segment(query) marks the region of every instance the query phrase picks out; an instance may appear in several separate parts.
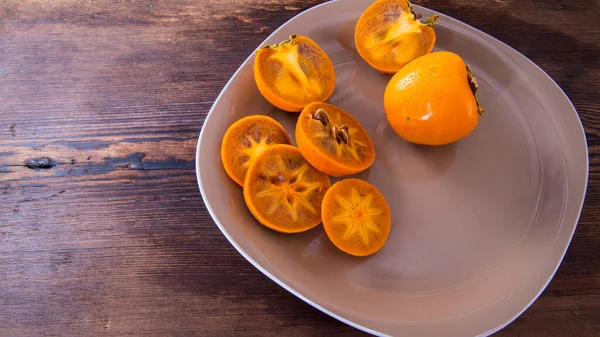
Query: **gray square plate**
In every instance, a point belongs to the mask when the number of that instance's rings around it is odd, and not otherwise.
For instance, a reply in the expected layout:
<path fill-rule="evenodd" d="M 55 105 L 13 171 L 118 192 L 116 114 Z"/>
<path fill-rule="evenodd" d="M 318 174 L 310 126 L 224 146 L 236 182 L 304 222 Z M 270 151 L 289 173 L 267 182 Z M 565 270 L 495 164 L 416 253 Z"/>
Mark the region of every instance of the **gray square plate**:
<path fill-rule="evenodd" d="M 576 111 L 562 90 L 538 67 L 518 52 L 492 37 L 442 14 L 436 25 L 437 38 L 436 49 L 456 52 L 473 68 L 480 85 L 479 98 L 487 113 L 472 135 L 450 146 L 425 147 L 408 144 L 395 134 L 385 118 L 382 100 L 384 89 L 390 76 L 381 74 L 368 66 L 357 54 L 353 40 L 354 27 L 361 13 L 372 2 L 368 0 L 343 0 L 319 5 L 295 17 L 275 31 L 262 45 L 280 42 L 293 33 L 309 36 L 328 53 L 336 69 L 337 86 L 329 101 L 353 114 L 367 129 L 376 147 L 377 159 L 370 169 L 357 175 L 378 187 L 392 208 L 392 227 L 388 242 L 377 254 L 366 258 L 356 258 L 338 251 L 328 240 L 321 226 L 302 234 L 284 235 L 269 230 L 257 223 L 245 206 L 241 188 L 228 178 L 222 166 L 219 155 L 221 140 L 227 128 L 239 118 L 253 114 L 266 114 L 281 122 L 293 138 L 297 114 L 286 113 L 272 106 L 259 94 L 253 79 L 253 54 L 240 67 L 218 97 L 206 119 L 199 138 L 196 162 L 198 183 L 207 208 L 219 228 L 240 253 L 268 277 L 309 304 L 350 325 L 377 335 L 412 336 L 470 336 L 491 334 L 511 322 L 537 298 L 553 276 L 565 253 L 577 223 L 585 194 L 588 172 L 588 154 L 585 136 Z M 415 5 L 415 10 L 426 17 L 435 13 Z"/>

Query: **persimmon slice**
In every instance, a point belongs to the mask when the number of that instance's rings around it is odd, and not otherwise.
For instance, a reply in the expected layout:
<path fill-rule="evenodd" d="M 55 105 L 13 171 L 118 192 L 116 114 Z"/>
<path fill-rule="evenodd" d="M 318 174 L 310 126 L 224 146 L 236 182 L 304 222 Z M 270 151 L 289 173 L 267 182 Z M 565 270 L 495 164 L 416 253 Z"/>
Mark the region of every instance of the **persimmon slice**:
<path fill-rule="evenodd" d="M 226 172 L 235 182 L 242 186 L 246 172 L 256 157 L 266 149 L 276 144 L 291 144 L 291 139 L 281 124 L 268 116 L 260 115 L 253 115 L 238 120 L 229 127 L 224 136 L 221 147 L 221 159 Z"/>
<path fill-rule="evenodd" d="M 289 39 L 278 44 L 261 48 L 256 53 L 253 69 L 255 81 L 260 92 L 271 104 L 285 111 L 294 112 L 301 111 L 308 103 L 327 100 L 334 90 L 336 78 L 333 64 L 321 47 L 308 37 L 297 35 L 291 35 Z"/>
<path fill-rule="evenodd" d="M 302 156 L 298 148 L 288 145 L 273 145 L 262 152 L 254 161 L 247 172 L 243 190 L 245 202 L 253 215 L 261 224 L 273 230 L 285 233 L 295 233 L 308 230 L 321 223 L 321 206 L 324 195 L 331 185 L 329 177 L 311 166 Z"/>
<path fill-rule="evenodd" d="M 355 31 L 355 42 L 359 55 L 372 67 L 384 73 L 394 73 L 398 71 L 407 63 L 420 56 L 430 53 L 436 41 L 436 34 L 432 28 L 439 15 L 428 18 L 426 23 L 419 21 L 420 16 L 415 13 L 410 2 L 406 0 L 377 0 L 366 9 L 358 20 Z"/>
<path fill-rule="evenodd" d="M 373 254 L 383 247 L 388 237 L 391 226 L 391 215 L 390 210 L 385 199 L 376 187 L 362 180 L 356 179 L 345 179 L 334 184 L 327 192 L 323 200 L 322 211 L 323 225 L 328 236 L 335 246 L 346 253 L 356 256 L 365 256 Z"/>
<path fill-rule="evenodd" d="M 371 166 L 375 159 L 375 149 L 367 132 L 358 121 L 347 112 L 336 106 L 327 103 L 315 102 L 306 106 L 301 113 L 296 125 L 296 143 L 302 154 L 310 164 L 320 171 L 336 177 L 354 174 L 364 170 Z"/>

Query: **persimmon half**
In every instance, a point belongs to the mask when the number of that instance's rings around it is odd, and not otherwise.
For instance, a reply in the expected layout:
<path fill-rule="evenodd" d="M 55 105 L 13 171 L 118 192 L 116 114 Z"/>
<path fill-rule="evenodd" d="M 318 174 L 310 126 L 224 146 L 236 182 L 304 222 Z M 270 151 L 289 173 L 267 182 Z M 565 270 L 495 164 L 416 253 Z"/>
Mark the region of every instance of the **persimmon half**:
<path fill-rule="evenodd" d="M 319 102 L 315 102 L 306 106 L 301 113 L 297 121 L 295 135 L 298 148 L 309 163 L 321 172 L 337 177 L 354 174 L 364 170 L 371 166 L 375 159 L 375 150 L 372 142 L 367 132 L 359 122 L 352 115 L 335 105 Z"/>
<path fill-rule="evenodd" d="M 388 237 L 391 226 L 391 213 L 388 205 L 384 197 L 376 187 L 361 179 L 346 179 L 337 182 L 328 190 L 323 200 L 322 211 L 323 225 L 328 236 L 335 246 L 346 253 L 356 256 L 365 256 L 373 254 L 383 247 Z"/>
<path fill-rule="evenodd" d="M 410 2 L 406 0 L 377 0 L 364 11 L 358 21 L 355 31 L 355 42 L 358 53 L 370 66 L 384 73 L 394 73 L 398 71 L 405 65 L 417 57 L 430 53 L 436 41 L 436 36 L 433 26 L 439 15 L 432 15 L 425 24 L 419 20 L 421 16 L 415 13 Z"/>
<path fill-rule="evenodd" d="M 256 219 L 265 226 L 276 231 L 286 233 L 296 233 L 308 230 L 321 223 L 321 208 L 323 197 L 331 185 L 329 176 L 313 168 L 303 157 L 298 148 L 288 145 L 274 145 L 263 151 L 254 161 L 247 172 L 244 182 L 243 194 L 247 206 Z"/>
<path fill-rule="evenodd" d="M 478 124 L 479 119 L 483 112 L 476 97 L 478 85 L 471 69 L 467 66 L 459 55 L 451 52 L 442 51 L 432 53 L 418 58 L 404 67 L 392 77 L 387 86 L 384 95 L 384 107 L 389 123 L 398 135 L 409 142 L 425 145 L 443 145 L 452 143 L 469 135 Z"/>
<path fill-rule="evenodd" d="M 300 112 L 308 103 L 327 100 L 331 95 L 335 87 L 336 77 L 334 67 L 328 56 L 320 46 L 308 37 L 293 34 L 288 40 L 274 45 L 263 47 L 257 50 L 253 67 L 255 82 L 261 94 L 273 105 L 288 112 Z"/>
<path fill-rule="evenodd" d="M 221 148 L 221 157 L 224 168 L 227 174 L 239 185 L 243 186 L 244 178 L 249 167 L 256 157 L 269 147 L 278 144 L 291 144 L 291 139 L 281 124 L 268 116 L 260 115 L 252 115 L 241 119 L 232 124 L 226 132 L 223 138 Z"/>

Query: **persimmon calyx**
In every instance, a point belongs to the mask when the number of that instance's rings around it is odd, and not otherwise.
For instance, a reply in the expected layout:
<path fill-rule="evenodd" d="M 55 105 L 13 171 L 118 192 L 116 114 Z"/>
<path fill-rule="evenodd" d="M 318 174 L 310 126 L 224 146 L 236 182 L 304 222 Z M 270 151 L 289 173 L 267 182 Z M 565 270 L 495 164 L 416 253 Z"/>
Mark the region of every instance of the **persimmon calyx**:
<path fill-rule="evenodd" d="M 422 15 L 418 13 L 415 12 L 413 6 L 411 2 L 407 0 L 409 11 L 413 16 L 414 21 L 420 21 L 418 20 L 422 18 Z M 439 18 L 439 14 L 435 14 L 426 19 L 426 25 L 430 27 L 433 27 L 435 23 Z"/>
<path fill-rule="evenodd" d="M 291 34 L 289 38 L 288 39 L 272 45 L 267 45 L 260 48 L 255 52 L 258 52 L 258 50 L 266 48 L 275 49 L 280 47 L 291 43 L 298 35 L 296 34 Z"/>
<path fill-rule="evenodd" d="M 481 107 L 477 97 L 477 93 L 479 89 L 479 86 L 477 81 L 474 75 L 471 67 L 467 65 L 466 67 L 467 71 L 467 79 L 472 92 L 475 98 L 478 110 L 478 114 L 482 117 L 484 117 L 484 109 Z"/>
<path fill-rule="evenodd" d="M 434 27 L 436 21 L 439 19 L 439 15 L 437 13 L 426 19 L 426 25 L 433 28 L 433 25 Z"/>

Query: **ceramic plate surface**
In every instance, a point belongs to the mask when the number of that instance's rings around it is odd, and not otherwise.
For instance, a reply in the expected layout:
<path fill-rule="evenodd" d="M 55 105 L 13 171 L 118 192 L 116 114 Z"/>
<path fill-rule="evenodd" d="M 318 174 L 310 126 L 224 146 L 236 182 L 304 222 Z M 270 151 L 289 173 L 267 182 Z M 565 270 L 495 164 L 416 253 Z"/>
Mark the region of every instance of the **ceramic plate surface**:
<path fill-rule="evenodd" d="M 541 69 L 519 53 L 501 42 L 465 24 L 442 14 L 436 25 L 437 39 L 435 49 L 456 52 L 472 67 L 480 85 L 479 98 L 487 113 L 472 134 L 452 145 L 440 147 L 422 147 L 405 142 L 393 132 L 384 115 L 383 93 L 390 76 L 381 74 L 368 66 L 357 54 L 353 40 L 354 27 L 361 13 L 372 2 L 368 0 L 339 0 L 317 6 L 300 14 L 279 28 L 261 45 L 279 43 L 293 33 L 309 36 L 327 52 L 335 67 L 338 82 L 329 102 L 345 109 L 362 123 L 374 142 L 377 158 L 372 167 L 356 176 L 375 185 L 386 198 L 392 210 L 392 228 L 386 245 L 374 256 L 359 259 L 342 253 L 331 244 L 321 226 L 304 233 L 293 235 L 278 234 L 258 224 L 245 206 L 241 188 L 227 177 L 220 159 L 220 144 L 226 129 L 239 118 L 253 114 L 269 115 L 282 123 L 293 139 L 297 115 L 281 111 L 269 104 L 257 91 L 252 72 L 253 54 L 246 60 L 219 95 L 202 128 L 197 149 L 197 176 L 203 199 L 214 220 L 226 237 L 244 257 L 275 282 L 313 306 L 355 327 L 377 335 L 410 336 L 473 336 L 490 334 L 511 322 L 535 300 L 551 279 L 564 255 L 576 226 L 585 194 L 588 172 L 588 152 L 584 133 L 576 111 L 564 93 Z M 415 5 L 415 10 L 426 17 L 435 13 Z"/>

